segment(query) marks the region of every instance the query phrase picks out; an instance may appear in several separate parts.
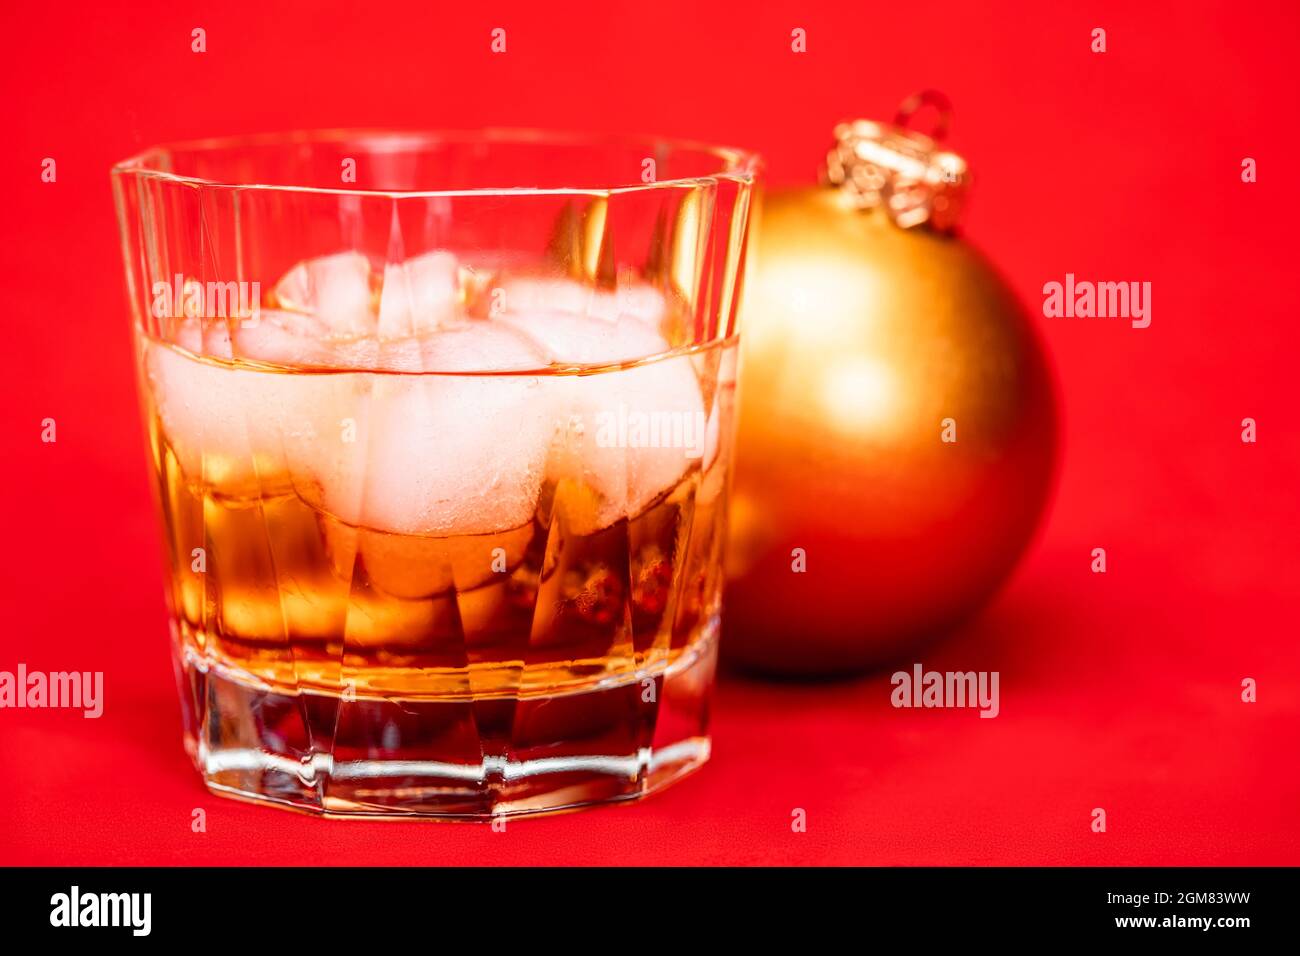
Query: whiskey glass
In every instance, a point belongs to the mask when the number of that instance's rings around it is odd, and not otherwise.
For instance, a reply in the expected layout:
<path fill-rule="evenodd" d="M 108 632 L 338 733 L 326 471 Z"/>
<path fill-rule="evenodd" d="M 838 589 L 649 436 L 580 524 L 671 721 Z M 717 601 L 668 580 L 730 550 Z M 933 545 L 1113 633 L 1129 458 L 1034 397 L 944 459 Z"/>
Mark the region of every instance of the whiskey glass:
<path fill-rule="evenodd" d="M 638 798 L 684 776 L 707 761 L 736 382 L 737 318 L 758 160 L 743 151 L 648 139 L 510 132 L 440 133 L 325 131 L 212 140 L 152 148 L 112 169 L 150 462 L 163 528 L 174 659 L 182 703 L 185 745 L 208 788 L 219 793 L 331 816 L 491 818 Z"/>

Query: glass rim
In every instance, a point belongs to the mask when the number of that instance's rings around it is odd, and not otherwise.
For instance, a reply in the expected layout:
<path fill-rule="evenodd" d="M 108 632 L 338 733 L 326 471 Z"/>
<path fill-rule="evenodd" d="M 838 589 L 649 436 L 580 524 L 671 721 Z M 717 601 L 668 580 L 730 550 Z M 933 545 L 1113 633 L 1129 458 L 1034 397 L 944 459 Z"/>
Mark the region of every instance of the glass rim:
<path fill-rule="evenodd" d="M 761 157 L 754 151 L 675 138 L 629 134 L 547 130 L 538 128 L 495 127 L 463 130 L 451 129 L 339 128 L 253 133 L 175 141 L 154 145 L 111 166 L 112 176 L 130 176 L 205 188 L 268 191 L 329 195 L 416 198 L 530 195 L 569 195 L 608 196 L 654 190 L 703 186 L 725 180 L 753 186 L 762 167 Z M 461 189 L 399 190 L 307 186 L 267 182 L 235 182 L 176 173 L 156 166 L 170 151 L 213 151 L 245 147 L 294 146 L 343 143 L 352 140 L 412 148 L 420 145 L 492 143 L 541 146 L 646 147 L 652 154 L 657 150 L 691 151 L 717 159 L 720 169 L 710 174 L 597 187 L 553 187 L 501 186 Z"/>

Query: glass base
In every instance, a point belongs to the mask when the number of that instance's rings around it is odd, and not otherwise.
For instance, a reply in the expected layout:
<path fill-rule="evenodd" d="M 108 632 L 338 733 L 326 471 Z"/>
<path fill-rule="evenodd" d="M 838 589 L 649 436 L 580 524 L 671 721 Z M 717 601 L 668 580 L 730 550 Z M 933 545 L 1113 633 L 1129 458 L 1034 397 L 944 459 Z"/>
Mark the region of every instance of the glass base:
<path fill-rule="evenodd" d="M 560 811 L 643 797 L 698 769 L 709 758 L 708 713 L 716 659 L 716 620 L 692 649 L 663 669 L 552 696 L 453 700 L 415 700 L 312 693 L 287 694 L 192 654 L 180 661 L 187 748 L 210 790 L 219 794 L 333 817 L 485 819 Z"/>

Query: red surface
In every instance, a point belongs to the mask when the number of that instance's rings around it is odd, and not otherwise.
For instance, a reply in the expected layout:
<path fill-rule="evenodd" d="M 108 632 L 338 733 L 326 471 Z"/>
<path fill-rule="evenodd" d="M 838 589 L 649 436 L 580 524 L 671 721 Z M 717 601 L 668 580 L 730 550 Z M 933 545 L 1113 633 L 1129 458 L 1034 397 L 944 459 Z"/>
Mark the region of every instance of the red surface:
<path fill-rule="evenodd" d="M 5 530 L 0 668 L 104 670 L 107 711 L 97 722 L 59 711 L 0 710 L 0 863 L 869 863 L 1300 864 L 1300 648 L 1297 641 L 1297 296 L 1294 276 L 1297 14 L 1294 3 L 1015 5 L 948 3 L 922 16 L 906 4 L 751 4 L 601 4 L 565 13 L 548 4 L 407 4 L 315 4 L 142 4 L 115 14 L 96 4 L 23 4 L 7 11 L 0 37 L 5 90 L 1 280 L 5 305 L 3 404 Z M 928 668 L 1001 670 L 1002 715 L 891 709 L 887 673 L 848 683 L 798 686 L 724 679 L 717 698 L 715 760 L 693 779 L 639 805 L 487 827 L 327 822 L 211 797 L 183 757 L 166 640 L 160 558 L 137 418 L 122 278 L 107 172 L 110 163 L 156 141 L 287 127 L 521 125 L 654 132 L 759 148 L 776 183 L 810 177 L 835 121 L 850 115 L 888 117 L 899 98 L 924 85 L 944 89 L 958 106 L 952 144 L 967 154 L 979 176 L 967 228 L 1036 309 L 1043 282 L 1064 277 L 1152 281 L 1153 325 L 1140 332 L 1119 321 L 1041 320 L 1063 392 L 1064 452 L 1059 494 L 1042 536 L 1006 591 L 975 624 L 920 658 Z M 487 52 L 491 27 L 508 28 L 508 55 Z M 1108 574 L 1089 573 L 1091 548 L 1108 549 Z M 192 27 L 208 29 L 208 53 L 189 52 Z M 1244 156 L 1259 160 L 1259 183 L 1239 181 Z M 1089 52 L 1092 27 L 1108 30 L 1108 53 Z M 793 27 L 808 30 L 808 54 L 789 52 Z M 1258 680 L 1258 703 L 1238 700 L 1244 676 Z M 1242 444 L 1239 422 L 1259 421 L 1259 443 Z M 1108 810 L 1108 833 L 1089 831 L 1092 808 Z M 58 159 L 57 184 L 38 178 L 44 156 Z M 38 439 L 44 417 L 58 420 L 57 444 Z M 791 833 L 792 809 L 807 810 L 807 833 Z M 207 833 L 190 831 L 194 807 L 207 809 Z"/>

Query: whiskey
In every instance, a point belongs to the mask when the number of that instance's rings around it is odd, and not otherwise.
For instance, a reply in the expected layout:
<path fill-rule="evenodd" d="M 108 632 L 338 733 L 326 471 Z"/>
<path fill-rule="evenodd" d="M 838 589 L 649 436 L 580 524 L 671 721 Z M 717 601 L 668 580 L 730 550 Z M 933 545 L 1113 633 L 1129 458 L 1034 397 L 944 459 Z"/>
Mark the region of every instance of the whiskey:
<path fill-rule="evenodd" d="M 683 356 L 580 374 L 545 368 L 494 376 L 348 367 L 291 369 L 221 354 L 227 339 L 259 336 L 273 341 L 297 321 L 269 312 L 251 330 L 217 331 L 217 357 L 141 337 L 149 439 L 162 509 L 189 748 L 212 787 L 339 815 L 408 812 L 476 816 L 640 795 L 663 776 L 707 757 L 707 693 L 715 655 L 727 454 L 708 438 L 707 418 L 730 414 L 734 346 L 715 346 Z M 476 319 L 400 346 L 454 354 L 461 343 L 498 348 L 496 326 Z M 212 345 L 212 323 L 195 323 L 181 341 Z M 473 416 L 484 405 L 498 417 L 490 424 Z"/>

